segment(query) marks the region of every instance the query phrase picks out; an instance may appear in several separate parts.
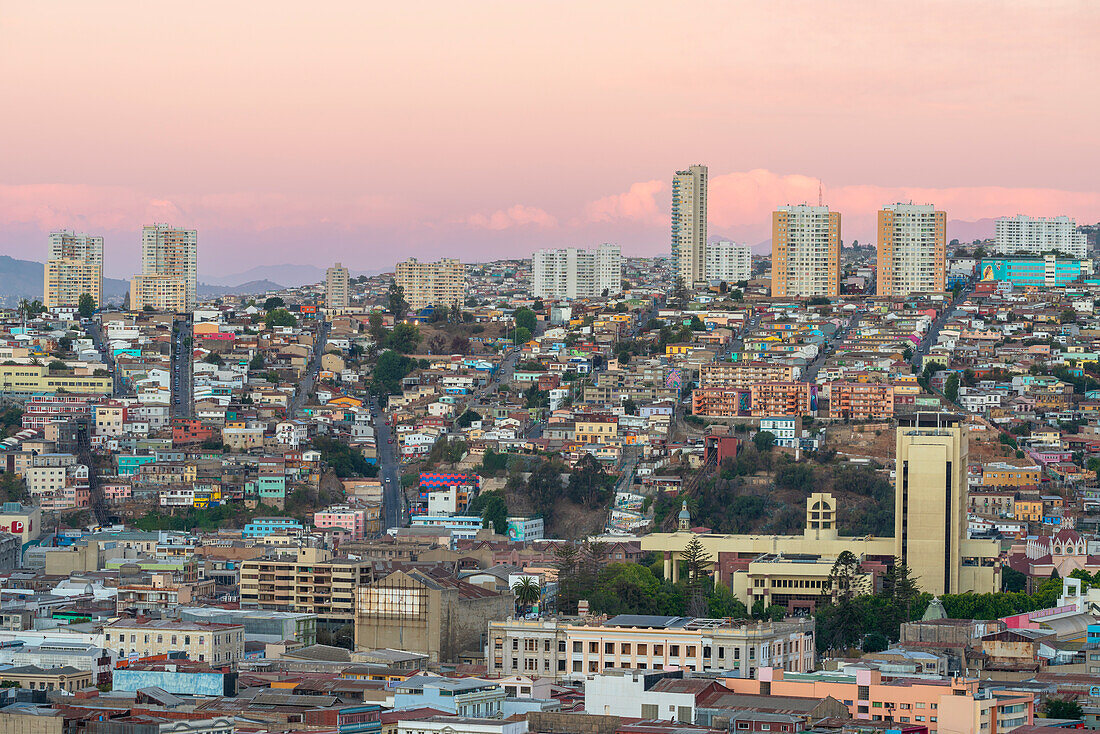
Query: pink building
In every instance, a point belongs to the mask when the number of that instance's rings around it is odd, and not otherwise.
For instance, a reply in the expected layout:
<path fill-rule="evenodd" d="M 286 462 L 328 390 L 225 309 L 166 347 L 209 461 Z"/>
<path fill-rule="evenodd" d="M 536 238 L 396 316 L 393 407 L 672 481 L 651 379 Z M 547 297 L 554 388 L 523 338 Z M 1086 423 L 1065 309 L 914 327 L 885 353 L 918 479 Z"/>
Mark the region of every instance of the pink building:
<path fill-rule="evenodd" d="M 363 509 L 357 509 L 346 506 L 334 506 L 314 514 L 314 524 L 316 528 L 321 529 L 339 528 L 349 532 L 351 539 L 360 540 L 364 538 L 367 518 L 367 511 Z"/>
<path fill-rule="evenodd" d="M 979 693 L 977 678 L 912 679 L 900 678 L 883 681 L 881 671 L 871 668 L 855 667 L 852 671 L 826 672 L 784 675 L 784 671 L 776 668 L 760 668 L 755 679 L 727 678 L 720 681 L 726 687 L 740 694 L 787 696 L 824 699 L 828 695 L 846 704 L 853 719 L 926 725 L 931 734 L 939 733 L 941 723 L 945 734 L 1004 734 L 1018 727 L 1034 723 L 1034 696 L 1008 692 Z"/>

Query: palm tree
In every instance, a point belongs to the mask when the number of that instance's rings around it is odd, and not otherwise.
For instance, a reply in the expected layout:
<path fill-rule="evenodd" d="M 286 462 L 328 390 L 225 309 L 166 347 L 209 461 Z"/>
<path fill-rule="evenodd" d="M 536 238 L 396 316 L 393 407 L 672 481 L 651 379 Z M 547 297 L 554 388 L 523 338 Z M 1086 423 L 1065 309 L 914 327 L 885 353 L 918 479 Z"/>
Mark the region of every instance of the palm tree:
<path fill-rule="evenodd" d="M 528 610 L 541 599 L 541 590 L 537 582 L 531 576 L 524 576 L 515 583 L 512 588 L 515 595 L 515 600 L 517 611 Z"/>

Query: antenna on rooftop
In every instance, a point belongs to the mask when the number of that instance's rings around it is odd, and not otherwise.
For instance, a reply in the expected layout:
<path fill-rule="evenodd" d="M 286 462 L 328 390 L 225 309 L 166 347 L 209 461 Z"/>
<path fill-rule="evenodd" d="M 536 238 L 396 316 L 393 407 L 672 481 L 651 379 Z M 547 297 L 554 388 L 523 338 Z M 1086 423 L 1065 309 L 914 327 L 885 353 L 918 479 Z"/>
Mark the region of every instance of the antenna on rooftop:
<path fill-rule="evenodd" d="M 821 179 L 819 178 L 818 204 L 818 206 L 823 206 L 823 187 Z"/>

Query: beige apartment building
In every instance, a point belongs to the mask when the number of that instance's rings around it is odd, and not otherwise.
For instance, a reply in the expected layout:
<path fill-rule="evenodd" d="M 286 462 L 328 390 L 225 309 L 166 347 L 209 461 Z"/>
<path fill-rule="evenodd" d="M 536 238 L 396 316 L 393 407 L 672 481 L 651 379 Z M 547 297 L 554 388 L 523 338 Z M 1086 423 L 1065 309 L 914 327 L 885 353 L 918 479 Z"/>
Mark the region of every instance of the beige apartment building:
<path fill-rule="evenodd" d="M 98 306 L 102 303 L 103 259 L 103 238 L 64 230 L 49 234 L 47 259 L 44 269 L 44 305 L 48 308 L 68 307 L 75 308 L 79 303 L 80 296 L 86 293 L 92 296 Z"/>
<path fill-rule="evenodd" d="M 244 652 L 243 625 L 182 621 L 166 619 L 143 619 L 123 618 L 104 626 L 104 647 L 116 651 L 120 659 L 135 655 L 140 658 L 183 651 L 188 659 L 213 664 L 237 662 L 243 659 Z"/>
<path fill-rule="evenodd" d="M 396 264 L 395 275 L 395 283 L 403 289 L 405 298 L 412 309 L 420 309 L 429 306 L 462 306 L 465 300 L 465 265 L 457 259 L 445 258 L 436 263 L 421 263 L 415 258 Z"/>
<path fill-rule="evenodd" d="M 347 309 L 349 302 L 349 285 L 350 277 L 349 270 L 339 262 L 326 270 L 325 303 L 326 310 L 333 312 L 340 312 Z"/>
<path fill-rule="evenodd" d="M 773 297 L 807 297 L 820 296 L 833 297 L 839 295 L 840 267 L 841 215 L 837 212 L 831 212 L 827 206 L 785 205 L 773 212 L 772 233 L 772 259 L 771 292 Z"/>
<path fill-rule="evenodd" d="M 896 438 L 895 537 L 842 536 L 836 524 L 836 502 L 830 495 L 812 496 L 807 503 L 807 524 L 800 535 L 773 535 L 695 534 L 684 530 L 646 535 L 639 540 L 643 551 L 663 554 L 667 578 L 679 580 L 679 564 L 674 562 L 690 540 L 697 537 L 716 565 L 718 581 L 728 585 L 748 607 L 758 600 L 784 605 L 791 609 L 812 607 L 812 602 L 821 596 L 818 581 L 842 552 L 851 551 L 867 569 L 884 568 L 896 558 L 906 562 L 921 591 L 936 594 L 967 592 L 989 593 L 1000 589 L 1000 549 L 997 540 L 967 540 L 966 506 L 968 445 L 968 430 L 961 416 L 943 413 L 920 413 L 900 418 Z M 751 580 L 737 581 L 738 573 L 752 576 Z M 761 563 L 753 572 L 750 564 Z"/>
<path fill-rule="evenodd" d="M 736 677 L 752 678 L 759 667 L 774 667 L 793 672 L 807 672 L 813 669 L 815 658 L 813 618 L 766 623 L 644 615 L 620 615 L 602 622 L 577 618 L 530 620 L 509 618 L 488 621 L 486 660 L 489 676 L 521 675 L 545 677 L 557 680 L 579 680 L 607 669 L 653 670 L 684 669 L 698 672 L 729 671 Z"/>
<path fill-rule="evenodd" d="M 671 251 L 675 277 L 682 278 L 686 287 L 690 288 L 695 284 L 706 280 L 707 210 L 708 168 L 703 165 L 696 164 L 675 173 L 672 184 L 671 239 Z"/>
<path fill-rule="evenodd" d="M 295 555 L 279 555 L 248 560 L 241 563 L 240 580 L 240 607 L 316 614 L 321 623 L 350 624 L 355 620 L 355 599 L 358 588 L 371 582 L 371 567 L 368 562 L 340 559 L 334 560 L 331 551 L 315 548 L 300 548 Z"/>
<path fill-rule="evenodd" d="M 915 292 L 943 292 L 946 287 L 946 213 L 935 210 L 934 206 L 899 203 L 887 206 L 878 212 L 878 262 L 877 295 L 882 296 L 905 296 Z"/>
<path fill-rule="evenodd" d="M 194 309 L 197 293 L 197 230 L 178 229 L 166 224 L 156 224 L 143 227 L 142 242 L 142 272 L 131 279 L 131 310 L 141 310 L 148 306 L 156 310 L 186 312 Z"/>
<path fill-rule="evenodd" d="M 756 384 L 767 382 L 792 382 L 798 380 L 801 369 L 795 365 L 758 361 L 757 362 L 721 363 L 716 362 L 702 365 L 700 369 L 700 386 L 706 388 L 747 389 Z"/>

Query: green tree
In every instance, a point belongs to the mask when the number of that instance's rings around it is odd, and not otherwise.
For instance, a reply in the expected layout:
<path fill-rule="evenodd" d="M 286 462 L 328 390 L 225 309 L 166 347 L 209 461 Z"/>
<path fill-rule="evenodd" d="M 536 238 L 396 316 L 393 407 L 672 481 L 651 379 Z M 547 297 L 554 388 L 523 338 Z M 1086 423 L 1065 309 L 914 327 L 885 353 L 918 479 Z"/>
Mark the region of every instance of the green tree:
<path fill-rule="evenodd" d="M 676 308 L 685 309 L 688 301 L 688 292 L 683 277 L 677 276 L 672 290 L 671 297 L 672 305 Z"/>
<path fill-rule="evenodd" d="M 525 610 L 529 611 L 541 598 L 541 590 L 535 579 L 529 576 L 524 576 L 513 585 L 512 590 L 515 596 L 515 600 L 517 608 L 521 613 Z"/>
<path fill-rule="evenodd" d="M 297 325 L 297 321 L 296 317 L 284 308 L 276 308 L 266 313 L 264 320 L 265 326 L 269 329 L 276 327 L 293 327 Z"/>
<path fill-rule="evenodd" d="M 268 312 L 278 308 L 284 308 L 286 304 L 283 298 L 277 296 L 273 296 L 266 299 L 263 304 L 263 309 Z"/>
<path fill-rule="evenodd" d="M 1065 719 L 1074 720 L 1081 719 L 1083 715 L 1082 705 L 1075 700 L 1060 698 L 1048 698 L 1043 707 L 1043 713 L 1046 718 L 1057 719 Z"/>
<path fill-rule="evenodd" d="M 416 361 L 393 350 L 388 350 L 380 354 L 376 362 L 372 376 L 372 391 L 376 394 L 398 394 L 401 390 L 401 381 L 418 366 Z"/>
<path fill-rule="evenodd" d="M 953 402 L 956 402 L 958 398 L 960 378 L 957 372 L 952 372 L 948 377 L 945 383 L 944 390 L 944 395 Z"/>
<path fill-rule="evenodd" d="M 257 352 L 250 360 L 249 365 L 249 370 L 262 370 L 265 365 L 263 354 L 261 352 Z"/>
<path fill-rule="evenodd" d="M 525 327 L 519 326 L 514 331 L 514 344 L 518 345 L 523 344 L 531 340 L 532 336 L 532 332 Z"/>
<path fill-rule="evenodd" d="M 470 426 L 474 422 L 482 420 L 482 415 L 471 409 L 467 408 L 459 417 L 456 421 L 456 426 L 465 428 Z"/>
<path fill-rule="evenodd" d="M 688 594 L 688 612 L 693 616 L 702 617 L 706 612 L 706 600 L 708 587 L 712 586 L 708 573 L 712 558 L 705 550 L 697 535 L 693 535 L 691 539 L 680 553 L 680 558 L 686 566 Z"/>
<path fill-rule="evenodd" d="M 632 398 L 627 398 L 623 403 L 623 407 L 625 414 L 630 415 L 637 415 L 637 406 Z"/>
<path fill-rule="evenodd" d="M 403 354 L 408 354 L 415 353 L 422 339 L 419 328 L 415 325 L 399 323 L 394 328 L 386 340 L 386 346 L 393 350 Z"/>
<path fill-rule="evenodd" d="M 514 317 L 516 326 L 528 329 L 531 333 L 537 329 L 537 317 L 535 312 L 527 308 L 523 307 L 516 310 Z"/>
<path fill-rule="evenodd" d="M 776 442 L 776 438 L 775 434 L 769 431 L 758 431 L 753 437 L 753 442 L 758 451 L 765 453 L 771 451 Z"/>
<path fill-rule="evenodd" d="M 500 535 L 506 535 L 508 510 L 506 500 L 502 492 L 493 490 L 479 493 L 470 504 L 468 512 L 473 515 L 481 517 L 483 521 L 482 527 L 492 528 L 494 532 Z"/>
<path fill-rule="evenodd" d="M 97 305 L 93 296 L 88 293 L 84 293 L 79 296 L 77 310 L 80 317 L 85 319 L 89 319 L 94 315 Z"/>
<path fill-rule="evenodd" d="M 387 294 L 387 308 L 393 315 L 395 323 L 403 319 L 409 308 L 409 304 L 405 298 L 403 287 L 397 285 L 396 281 L 391 281 Z"/>

